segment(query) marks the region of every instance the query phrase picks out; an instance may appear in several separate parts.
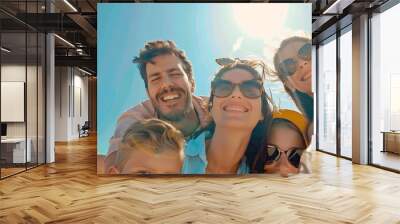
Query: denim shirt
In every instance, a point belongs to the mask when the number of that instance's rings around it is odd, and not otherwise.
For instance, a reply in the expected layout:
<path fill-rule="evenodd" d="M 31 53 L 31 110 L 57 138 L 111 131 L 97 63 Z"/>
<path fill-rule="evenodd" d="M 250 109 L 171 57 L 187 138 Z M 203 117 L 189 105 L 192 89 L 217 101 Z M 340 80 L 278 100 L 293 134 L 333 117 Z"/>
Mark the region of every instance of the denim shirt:
<path fill-rule="evenodd" d="M 187 141 L 184 152 L 184 162 L 182 168 L 182 174 L 206 174 L 206 168 L 208 163 L 206 153 L 206 146 L 205 144 L 207 132 L 203 132 L 198 136 Z M 249 167 L 247 166 L 245 156 L 241 161 L 238 169 L 236 174 L 245 174 L 249 173 Z"/>

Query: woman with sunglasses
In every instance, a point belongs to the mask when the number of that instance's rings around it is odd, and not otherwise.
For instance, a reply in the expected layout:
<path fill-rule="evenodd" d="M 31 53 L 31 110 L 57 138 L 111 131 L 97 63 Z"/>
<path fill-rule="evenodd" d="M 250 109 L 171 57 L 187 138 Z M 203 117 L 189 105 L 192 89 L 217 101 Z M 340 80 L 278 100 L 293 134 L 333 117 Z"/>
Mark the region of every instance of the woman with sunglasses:
<path fill-rule="evenodd" d="M 267 95 L 264 89 L 263 83 L 265 70 L 264 64 L 259 61 L 255 61 L 223 58 L 225 59 L 217 59 L 217 63 L 222 66 L 215 75 L 211 85 L 211 94 L 209 101 L 208 108 L 211 114 L 213 121 L 204 129 L 195 134 L 190 141 L 195 141 L 195 144 L 187 144 L 191 147 L 185 149 L 185 158 L 182 170 L 184 174 L 244 174 L 250 172 L 250 167 L 257 168 L 259 172 L 263 172 L 263 164 L 259 162 L 258 166 L 253 166 L 253 162 L 258 151 L 264 151 L 269 124 L 271 120 L 271 111 Z M 256 67 L 262 67 L 262 72 L 257 71 Z"/>
<path fill-rule="evenodd" d="M 282 82 L 286 91 L 291 97 L 299 109 L 308 119 L 311 123 L 313 120 L 313 100 L 312 83 L 311 50 L 312 49 L 311 40 L 303 37 L 294 36 L 282 41 L 274 57 L 274 65 L 277 75 Z"/>
<path fill-rule="evenodd" d="M 301 171 L 309 173 L 311 164 L 310 163 L 311 155 L 306 150 L 308 143 L 307 133 L 308 123 L 304 116 L 295 111 L 284 109 L 282 109 L 273 113 L 273 118 L 267 142 L 267 146 L 263 155 L 266 157 L 261 159 L 265 161 L 264 169 L 266 173 L 279 173 L 284 177 L 288 177 L 289 173 L 296 174 Z"/>

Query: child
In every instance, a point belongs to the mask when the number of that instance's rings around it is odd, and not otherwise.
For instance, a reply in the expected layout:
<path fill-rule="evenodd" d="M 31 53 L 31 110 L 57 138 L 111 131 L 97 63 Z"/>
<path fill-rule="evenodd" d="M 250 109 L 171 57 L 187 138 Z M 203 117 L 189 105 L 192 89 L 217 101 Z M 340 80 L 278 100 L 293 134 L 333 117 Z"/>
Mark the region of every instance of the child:
<path fill-rule="evenodd" d="M 148 119 L 150 120 L 139 121 L 135 123 L 127 129 L 118 148 L 116 157 L 115 164 L 106 171 L 111 174 L 176 174 L 180 173 L 183 160 L 184 136 L 174 126 L 164 121 L 156 119 Z"/>
<path fill-rule="evenodd" d="M 291 173 L 297 174 L 302 170 L 305 172 L 309 172 L 309 164 L 305 164 L 309 156 L 305 151 L 309 144 L 309 140 L 307 136 L 308 128 L 308 123 L 305 117 L 295 111 L 283 109 L 276 112 L 274 112 L 266 151 L 267 154 L 264 169 L 266 173 L 274 173 L 279 172 L 282 176 L 287 177 Z"/>

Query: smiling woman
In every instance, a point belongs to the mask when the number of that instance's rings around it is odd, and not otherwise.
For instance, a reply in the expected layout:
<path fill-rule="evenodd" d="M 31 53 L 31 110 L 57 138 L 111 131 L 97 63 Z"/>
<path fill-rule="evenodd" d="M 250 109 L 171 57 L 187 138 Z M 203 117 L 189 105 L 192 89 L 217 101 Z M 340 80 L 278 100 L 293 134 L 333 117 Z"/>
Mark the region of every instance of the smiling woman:
<path fill-rule="evenodd" d="M 263 85 L 265 66 L 261 61 L 232 59 L 230 60 L 216 60 L 222 66 L 219 71 L 215 75 L 211 85 L 211 94 L 208 107 L 213 119 L 209 126 L 195 134 L 188 144 L 185 153 L 185 159 L 183 169 L 183 173 L 188 174 L 245 174 L 251 172 L 263 172 L 263 165 L 254 163 L 257 152 L 264 151 L 266 138 L 271 117 L 271 110 L 267 95 L 264 89 Z M 263 69 L 261 73 L 256 69 L 260 67 Z M 220 63 L 226 61 L 229 63 Z"/>
<path fill-rule="evenodd" d="M 278 50 L 274 56 L 274 63 L 276 74 L 282 82 L 286 91 L 291 97 L 299 109 L 308 119 L 311 123 L 313 120 L 313 100 L 312 83 L 311 60 L 311 52 L 312 48 L 310 39 L 302 37 L 295 36 L 286 39 L 282 41 Z"/>

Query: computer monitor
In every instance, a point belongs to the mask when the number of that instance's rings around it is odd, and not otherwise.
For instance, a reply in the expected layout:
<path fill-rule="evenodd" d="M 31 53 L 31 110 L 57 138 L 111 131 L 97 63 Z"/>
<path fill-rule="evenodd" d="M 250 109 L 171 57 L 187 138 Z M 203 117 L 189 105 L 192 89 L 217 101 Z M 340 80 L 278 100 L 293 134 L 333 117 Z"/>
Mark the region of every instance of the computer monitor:
<path fill-rule="evenodd" d="M 3 136 L 7 136 L 7 124 L 5 123 L 1 123 L 1 134 L 2 138 Z"/>

